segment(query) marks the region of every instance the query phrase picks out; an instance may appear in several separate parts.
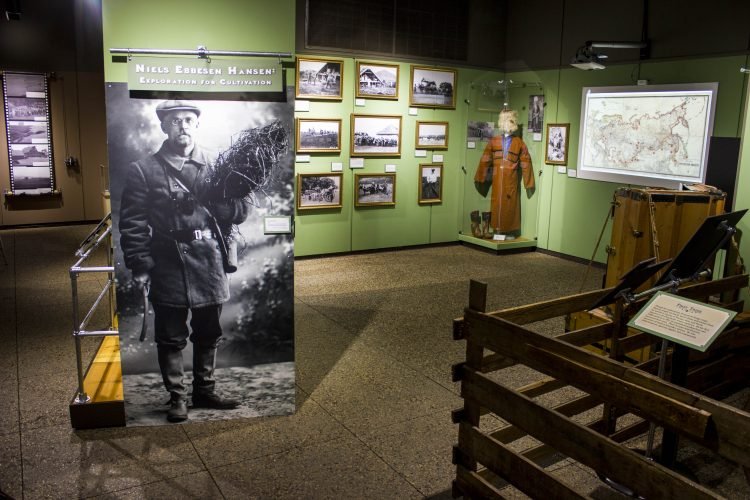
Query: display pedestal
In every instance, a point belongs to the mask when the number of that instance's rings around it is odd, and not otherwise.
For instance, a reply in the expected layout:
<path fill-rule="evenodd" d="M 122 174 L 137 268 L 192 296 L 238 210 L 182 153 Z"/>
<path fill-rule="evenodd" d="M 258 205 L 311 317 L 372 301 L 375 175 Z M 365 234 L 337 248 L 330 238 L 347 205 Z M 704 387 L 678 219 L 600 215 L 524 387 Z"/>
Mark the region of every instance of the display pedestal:
<path fill-rule="evenodd" d="M 461 242 L 481 247 L 499 253 L 510 251 L 518 252 L 521 251 L 533 251 L 537 245 L 537 241 L 535 240 L 522 237 L 518 237 L 512 240 L 506 240 L 502 241 L 496 240 L 479 238 L 469 235 L 459 234 L 458 238 Z"/>
<path fill-rule="evenodd" d="M 77 403 L 74 397 L 69 406 L 72 427 L 76 429 L 86 429 L 119 426 L 125 426 L 125 414 L 120 356 L 119 337 L 113 336 L 108 336 L 103 338 L 97 353 L 87 371 L 84 380 L 85 393 L 91 398 L 87 403 Z"/>

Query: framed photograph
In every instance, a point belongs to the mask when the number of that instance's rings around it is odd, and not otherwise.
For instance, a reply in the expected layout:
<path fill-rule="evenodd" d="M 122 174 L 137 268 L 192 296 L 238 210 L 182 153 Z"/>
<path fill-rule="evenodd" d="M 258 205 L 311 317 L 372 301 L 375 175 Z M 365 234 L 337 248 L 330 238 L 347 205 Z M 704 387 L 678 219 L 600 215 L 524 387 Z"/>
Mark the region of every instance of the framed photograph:
<path fill-rule="evenodd" d="M 310 58 L 297 58 L 296 63 L 296 97 L 300 99 L 317 99 L 338 100 L 342 100 L 343 60 Z"/>
<path fill-rule="evenodd" d="M 396 174 L 355 174 L 356 193 L 355 204 L 356 207 L 374 206 L 394 206 L 396 199 Z"/>
<path fill-rule="evenodd" d="M 411 67 L 410 92 L 410 106 L 417 107 L 444 108 L 455 109 L 455 103 L 457 76 L 457 71 L 452 69 L 445 69 L 413 66 Z"/>
<path fill-rule="evenodd" d="M 443 164 L 420 164 L 419 173 L 419 184 L 418 202 L 420 205 L 442 203 L 442 189 L 443 185 L 442 178 Z"/>
<path fill-rule="evenodd" d="M 487 141 L 491 139 L 496 132 L 495 125 L 493 122 L 469 121 L 467 123 L 467 141 Z"/>
<path fill-rule="evenodd" d="M 448 149 L 448 122 L 436 121 L 416 121 L 416 141 L 415 139 L 416 148 L 431 149 Z"/>
<path fill-rule="evenodd" d="M 296 130 L 296 151 L 300 153 L 313 152 L 341 152 L 341 119 L 316 119 L 298 118 Z"/>
<path fill-rule="evenodd" d="M 356 97 L 360 98 L 383 99 L 398 100 L 399 66 L 397 65 L 365 62 L 357 62 L 357 69 L 358 78 L 356 90 Z"/>
<path fill-rule="evenodd" d="M 398 115 L 363 115 L 351 114 L 351 156 L 400 156 L 401 134 L 401 125 L 402 117 Z"/>
<path fill-rule="evenodd" d="M 320 174 L 297 174 L 297 189 L 296 204 L 298 210 L 342 208 L 341 188 L 342 180 L 342 173 L 322 173 Z"/>
<path fill-rule="evenodd" d="M 527 131 L 534 133 L 542 133 L 542 126 L 544 118 L 544 95 L 529 95 L 528 122 Z"/>
<path fill-rule="evenodd" d="M 547 124 L 546 131 L 546 147 L 545 164 L 567 165 L 568 151 L 568 139 L 570 123 L 563 124 Z"/>

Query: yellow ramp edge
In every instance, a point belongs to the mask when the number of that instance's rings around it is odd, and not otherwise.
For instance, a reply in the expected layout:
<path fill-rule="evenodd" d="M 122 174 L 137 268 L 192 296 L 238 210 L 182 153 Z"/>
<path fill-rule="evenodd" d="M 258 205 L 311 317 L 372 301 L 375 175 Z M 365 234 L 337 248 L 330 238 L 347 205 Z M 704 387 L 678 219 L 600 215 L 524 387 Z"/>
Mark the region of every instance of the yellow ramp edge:
<path fill-rule="evenodd" d="M 84 389 L 87 395 L 91 398 L 91 402 L 108 402 L 124 400 L 123 392 L 119 337 L 115 336 L 107 336 L 103 340 L 84 378 Z"/>

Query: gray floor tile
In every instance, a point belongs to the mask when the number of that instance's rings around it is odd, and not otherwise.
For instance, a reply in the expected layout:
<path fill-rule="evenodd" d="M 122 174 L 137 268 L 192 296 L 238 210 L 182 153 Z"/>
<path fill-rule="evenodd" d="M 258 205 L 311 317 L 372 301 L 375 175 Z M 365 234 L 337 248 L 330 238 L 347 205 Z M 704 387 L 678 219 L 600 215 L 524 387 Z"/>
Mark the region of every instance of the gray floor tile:
<path fill-rule="evenodd" d="M 360 342 L 355 342 L 342 356 L 338 362 L 310 396 L 346 427 L 357 433 L 440 411 L 454 409 L 461 401 L 456 395 L 377 349 Z"/>
<path fill-rule="evenodd" d="M 164 480 L 204 470 L 203 464 L 180 426 L 153 428 L 126 429 L 122 428 L 80 432 L 75 432 L 67 425 L 24 432 L 22 440 L 25 498 L 66 498 L 106 493 Z"/>
<path fill-rule="evenodd" d="M 23 487 L 22 482 L 21 452 L 19 432 L 15 433 L 0 435 L 0 491 L 13 498 L 22 499 L 22 491 Z"/>
<path fill-rule="evenodd" d="M 340 439 L 305 448 L 298 448 L 261 459 L 247 461 L 211 470 L 223 494 L 228 498 L 263 498 L 286 499 L 313 498 L 317 499 L 364 498 L 421 498 L 420 494 L 360 441 L 353 437 L 345 437 Z"/>
<path fill-rule="evenodd" d="M 367 431 L 357 436 L 377 455 L 399 473 L 425 496 L 431 496 L 450 489 L 455 470 L 451 460 L 451 448 L 457 441 L 457 426 L 451 422 L 449 411 L 417 418 L 374 431 Z"/>
<path fill-rule="evenodd" d="M 314 401 L 307 399 L 293 416 L 183 425 L 202 459 L 209 468 L 290 450 L 295 447 L 309 447 L 350 434 Z"/>
<path fill-rule="evenodd" d="M 0 369 L 0 401 L 0 436 L 12 433 L 17 433 L 19 429 L 19 401 L 18 399 L 19 385 L 15 366 L 9 367 L 5 366 Z M 1 359 L 7 356 L 0 356 Z"/>
<path fill-rule="evenodd" d="M 89 498 L 102 499 L 121 499 L 125 500 L 148 499 L 167 499 L 176 498 L 188 500 L 223 499 L 221 493 L 210 474 L 206 471 L 202 471 L 161 481 L 139 485 L 135 487 L 95 496 Z"/>

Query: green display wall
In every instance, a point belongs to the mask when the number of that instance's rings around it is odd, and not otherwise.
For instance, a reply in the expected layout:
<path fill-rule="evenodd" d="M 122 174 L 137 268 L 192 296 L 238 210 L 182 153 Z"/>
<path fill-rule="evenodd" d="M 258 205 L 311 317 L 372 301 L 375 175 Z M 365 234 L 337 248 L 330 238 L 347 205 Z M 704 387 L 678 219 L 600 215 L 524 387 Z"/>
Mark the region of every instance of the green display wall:
<path fill-rule="evenodd" d="M 332 162 L 343 162 L 343 205 L 342 209 L 296 212 L 296 255 L 301 256 L 457 241 L 459 232 L 469 233 L 469 211 L 489 207 L 489 201 L 477 193 L 472 180 L 484 144 L 479 142 L 474 150 L 466 148 L 466 120 L 496 121 L 498 102 L 481 102 L 481 85 L 511 79 L 507 97 L 511 106 L 519 111 L 520 122 L 525 123 L 529 95 L 542 93 L 545 97 L 545 123 L 570 123 L 569 169 L 576 169 L 582 87 L 589 86 L 634 85 L 639 78 L 655 84 L 719 81 L 714 136 L 743 137 L 746 78 L 738 69 L 749 62 L 744 55 L 699 59 L 612 65 L 601 71 L 583 71 L 571 68 L 506 73 L 458 67 L 456 110 L 419 108 L 416 116 L 410 115 L 408 102 L 410 61 L 400 61 L 399 101 L 365 100 L 365 106 L 355 105 L 356 57 L 337 57 L 344 62 L 343 100 L 339 101 L 310 101 L 309 111 L 295 113 L 298 118 L 342 118 L 342 154 L 311 154 L 310 162 L 296 163 L 296 173 L 329 173 Z M 193 48 L 203 44 L 210 49 L 269 51 L 294 51 L 295 1 L 285 0 L 271 3 L 255 0 L 211 2 L 211 8 L 196 0 L 150 2 L 143 0 L 103 0 L 105 81 L 126 81 L 126 65 L 113 63 L 107 51 L 111 47 Z M 555 165 L 544 165 L 543 142 L 535 142 L 524 132 L 524 138 L 532 155 L 537 187 L 531 196 L 522 195 L 522 235 L 537 240 L 537 247 L 585 259 L 591 257 L 617 184 L 584 180 L 558 173 Z M 349 170 L 350 114 L 402 114 L 402 152 L 399 158 L 366 158 L 364 169 Z M 444 179 L 443 203 L 424 207 L 417 204 L 418 164 L 431 161 L 431 153 L 425 158 L 415 157 L 414 130 L 417 120 L 449 121 L 449 148 L 443 151 Z M 383 173 L 387 163 L 397 165 L 397 205 L 389 208 L 353 208 L 354 172 Z M 750 180 L 750 152 L 743 146 L 737 197 L 737 208 L 750 207 L 750 196 L 744 187 Z M 605 262 L 604 247 L 610 236 L 608 227 L 595 260 Z M 294 70 L 290 62 L 287 82 L 294 84 Z M 743 243 L 744 258 L 750 258 L 750 243 Z M 369 62 L 378 58 L 362 57 Z"/>

